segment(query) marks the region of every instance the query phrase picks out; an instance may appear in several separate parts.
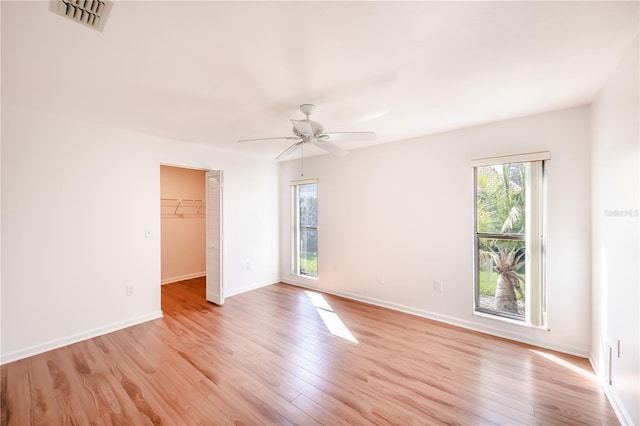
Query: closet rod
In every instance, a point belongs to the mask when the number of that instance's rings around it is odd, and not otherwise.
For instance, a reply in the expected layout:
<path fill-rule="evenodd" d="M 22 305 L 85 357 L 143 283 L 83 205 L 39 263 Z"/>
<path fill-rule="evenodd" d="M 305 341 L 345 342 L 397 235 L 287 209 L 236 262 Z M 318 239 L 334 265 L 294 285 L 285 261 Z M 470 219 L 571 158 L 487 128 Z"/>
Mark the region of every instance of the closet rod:
<path fill-rule="evenodd" d="M 161 198 L 161 201 L 174 201 L 181 202 L 185 201 L 190 202 L 203 202 L 206 200 L 198 199 L 193 199 L 175 198 Z"/>
<path fill-rule="evenodd" d="M 177 203 L 175 207 L 173 215 L 178 215 L 178 213 L 177 212 L 183 202 L 196 202 L 200 203 L 197 210 L 196 214 L 201 214 L 200 211 L 202 208 L 205 202 L 205 200 L 188 199 L 178 198 L 161 198 L 161 201 L 166 201 L 177 202 Z M 194 207 L 196 206 L 191 206 Z"/>

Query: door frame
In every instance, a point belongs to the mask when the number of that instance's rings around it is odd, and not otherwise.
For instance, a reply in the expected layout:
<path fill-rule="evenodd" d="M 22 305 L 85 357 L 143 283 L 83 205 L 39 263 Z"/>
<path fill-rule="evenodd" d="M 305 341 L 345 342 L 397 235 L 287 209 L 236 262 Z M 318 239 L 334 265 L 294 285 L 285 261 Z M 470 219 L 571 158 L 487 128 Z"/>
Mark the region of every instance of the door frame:
<path fill-rule="evenodd" d="M 224 197 L 223 182 L 224 171 L 220 169 L 205 168 L 172 163 L 160 162 L 158 168 L 158 172 L 161 166 L 165 166 L 192 170 L 196 170 L 205 172 L 205 201 L 207 198 L 207 185 L 208 173 L 214 172 L 218 172 L 220 177 L 220 212 L 219 216 L 220 238 L 219 242 L 220 252 L 220 294 L 223 302 L 224 300 L 225 279 L 224 268 L 224 240 L 223 236 L 224 226 Z M 208 209 L 205 207 L 205 256 L 207 256 L 207 246 L 208 242 L 207 229 L 207 224 L 210 219 Z M 206 262 L 207 266 L 205 278 L 208 286 L 209 280 L 209 271 L 208 262 Z M 161 238 L 158 239 L 159 249 L 160 254 L 162 249 Z M 207 290 L 205 297 L 208 301 L 208 296 L 209 292 Z M 160 217 L 160 234 L 162 222 Z M 158 186 L 158 192 L 161 193 L 161 188 Z M 158 183 L 160 183 L 160 178 L 158 174 Z M 162 259 L 160 255 L 160 268 Z M 161 216 L 160 211 L 157 216 Z"/>

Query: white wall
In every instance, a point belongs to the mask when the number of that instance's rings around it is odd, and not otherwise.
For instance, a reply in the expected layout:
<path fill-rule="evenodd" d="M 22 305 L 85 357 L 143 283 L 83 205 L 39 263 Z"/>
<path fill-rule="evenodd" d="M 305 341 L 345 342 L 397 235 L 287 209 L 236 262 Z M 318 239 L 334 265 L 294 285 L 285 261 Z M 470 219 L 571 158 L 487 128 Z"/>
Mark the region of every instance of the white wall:
<path fill-rule="evenodd" d="M 639 97 L 639 45 L 637 39 L 598 95 L 592 107 L 592 248 L 593 270 L 593 318 L 592 359 L 603 379 L 608 379 L 608 360 L 606 356 L 608 346 L 615 348 L 612 360 L 612 386 L 606 385 L 612 403 L 626 423 L 640 425 L 640 252 L 639 219 L 640 177 Z M 620 358 L 616 352 L 618 339 L 621 343 Z"/>
<path fill-rule="evenodd" d="M 305 160 L 305 178 L 319 178 L 319 278 L 314 280 L 290 275 L 291 241 L 291 220 L 290 181 L 299 179 L 300 164 L 298 159 L 280 165 L 281 250 L 280 271 L 283 280 L 396 308 L 471 328 L 584 356 L 588 355 L 590 347 L 590 323 L 589 108 L 581 107 L 351 151 L 348 157 L 321 156 Z M 548 198 L 547 277 L 549 332 L 473 315 L 473 171 L 470 163 L 471 159 L 538 151 L 549 150 L 552 157 L 547 166 Z M 440 294 L 433 291 L 433 280 L 444 281 L 444 291 Z"/>
<path fill-rule="evenodd" d="M 160 316 L 160 164 L 206 169 L 224 169 L 224 279 L 227 296 L 278 281 L 278 242 L 277 167 L 273 162 L 222 152 L 206 146 L 164 139 L 31 111 L 2 108 L 2 361 L 6 362 L 128 325 Z M 135 285 L 135 296 L 126 297 L 126 285 Z M 145 238 L 146 228 L 152 229 L 151 238 Z M 246 261 L 252 261 L 251 271 L 246 268 Z"/>

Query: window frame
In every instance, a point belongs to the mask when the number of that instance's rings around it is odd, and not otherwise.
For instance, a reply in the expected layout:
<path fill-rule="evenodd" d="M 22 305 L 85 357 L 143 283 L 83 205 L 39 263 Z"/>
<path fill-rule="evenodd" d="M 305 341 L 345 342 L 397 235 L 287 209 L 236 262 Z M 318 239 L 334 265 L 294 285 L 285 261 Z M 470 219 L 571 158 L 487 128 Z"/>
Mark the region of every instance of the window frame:
<path fill-rule="evenodd" d="M 545 208 L 546 181 L 545 170 L 546 161 L 550 159 L 550 152 L 537 152 L 528 154 L 480 159 L 472 161 L 474 181 L 474 205 L 473 210 L 474 234 L 473 251 L 474 277 L 473 285 L 474 291 L 474 313 L 496 319 L 506 320 L 517 324 L 546 329 L 547 319 L 545 256 L 546 215 Z M 525 234 L 501 233 L 478 233 L 478 168 L 488 166 L 499 166 L 516 163 L 527 163 L 525 214 Z M 511 241 L 525 241 L 525 315 L 487 309 L 480 306 L 480 240 L 489 238 Z"/>
<path fill-rule="evenodd" d="M 318 217 L 316 217 L 316 226 L 300 225 L 299 192 L 300 186 L 312 184 L 316 184 L 316 203 L 318 203 L 319 188 L 318 179 L 306 179 L 291 182 L 292 200 L 292 239 L 291 262 L 291 274 L 302 277 L 313 279 L 317 279 L 319 274 L 317 270 L 315 275 L 301 272 L 300 268 L 301 244 L 301 229 L 316 229 L 316 238 L 318 238 Z M 316 251 L 316 264 L 318 266 L 319 250 Z"/>

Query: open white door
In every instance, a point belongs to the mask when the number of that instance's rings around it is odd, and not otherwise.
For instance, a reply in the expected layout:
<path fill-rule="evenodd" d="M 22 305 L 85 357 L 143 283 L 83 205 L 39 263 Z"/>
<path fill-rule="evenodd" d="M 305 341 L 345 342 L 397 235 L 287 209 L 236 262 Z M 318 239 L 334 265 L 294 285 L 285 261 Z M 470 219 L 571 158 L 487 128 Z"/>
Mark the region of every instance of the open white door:
<path fill-rule="evenodd" d="M 208 171 L 206 175 L 206 300 L 210 302 L 220 305 L 224 304 L 224 299 L 222 273 L 222 243 L 223 239 L 222 230 L 222 171 Z"/>

